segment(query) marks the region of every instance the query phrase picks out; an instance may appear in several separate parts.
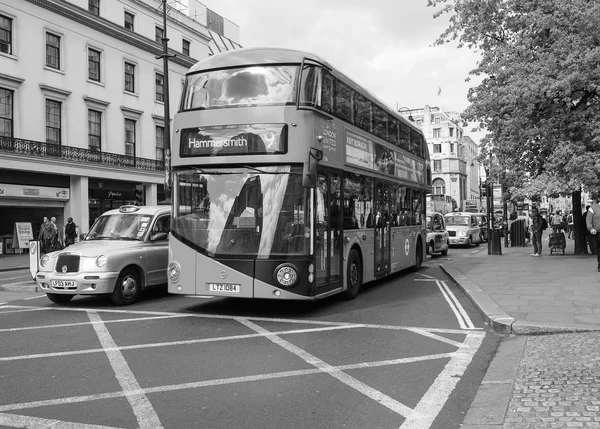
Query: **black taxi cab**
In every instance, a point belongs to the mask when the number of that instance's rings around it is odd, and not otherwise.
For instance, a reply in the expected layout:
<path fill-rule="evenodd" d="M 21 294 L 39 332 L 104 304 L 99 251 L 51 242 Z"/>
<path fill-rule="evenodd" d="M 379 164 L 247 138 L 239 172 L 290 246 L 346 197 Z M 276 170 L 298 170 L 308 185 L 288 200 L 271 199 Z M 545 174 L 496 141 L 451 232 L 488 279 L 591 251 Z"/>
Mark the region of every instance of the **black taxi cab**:
<path fill-rule="evenodd" d="M 79 242 L 60 250 L 43 255 L 39 262 L 39 266 L 35 279 L 38 285 L 47 295 L 50 300 L 56 303 L 66 303 L 76 295 L 90 295 L 107 294 L 116 305 L 128 305 L 137 301 L 142 290 L 148 287 L 167 283 L 168 247 L 168 235 L 170 231 L 171 210 L 169 206 L 141 206 L 127 205 L 107 212 L 98 217 L 85 238 Z"/>

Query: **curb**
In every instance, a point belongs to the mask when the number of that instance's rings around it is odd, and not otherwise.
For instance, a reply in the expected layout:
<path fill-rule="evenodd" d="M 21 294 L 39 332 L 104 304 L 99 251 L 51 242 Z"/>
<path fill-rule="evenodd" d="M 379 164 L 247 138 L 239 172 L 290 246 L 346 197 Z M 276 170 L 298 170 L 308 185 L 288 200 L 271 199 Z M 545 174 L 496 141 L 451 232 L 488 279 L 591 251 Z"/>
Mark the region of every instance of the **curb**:
<path fill-rule="evenodd" d="M 0 285 L 0 291 L 9 292 L 41 292 L 43 291 L 35 282 L 31 281 L 24 282 L 12 283 Z"/>
<path fill-rule="evenodd" d="M 517 321 L 511 316 L 502 310 L 494 300 L 484 291 L 472 282 L 469 278 L 449 264 L 440 264 L 441 269 L 446 272 L 463 291 L 474 305 L 475 305 L 483 316 L 486 322 L 495 332 L 503 334 L 528 335 L 539 335 L 557 333 L 600 331 L 600 327 L 596 325 L 575 324 L 533 323 L 522 321 Z"/>
<path fill-rule="evenodd" d="M 1 268 L 0 267 L 0 272 L 14 271 L 27 269 L 31 268 L 28 266 L 15 266 L 17 267 Z"/>

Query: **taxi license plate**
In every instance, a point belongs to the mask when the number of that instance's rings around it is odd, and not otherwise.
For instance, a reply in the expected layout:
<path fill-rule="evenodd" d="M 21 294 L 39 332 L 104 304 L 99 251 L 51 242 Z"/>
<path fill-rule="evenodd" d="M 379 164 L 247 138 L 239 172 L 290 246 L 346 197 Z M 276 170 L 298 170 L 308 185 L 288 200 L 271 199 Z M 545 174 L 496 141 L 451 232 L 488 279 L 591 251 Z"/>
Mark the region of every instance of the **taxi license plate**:
<path fill-rule="evenodd" d="M 239 284 L 212 283 L 208 283 L 208 291 L 213 292 L 237 293 L 240 293 L 241 289 L 241 285 Z"/>
<path fill-rule="evenodd" d="M 76 287 L 76 283 L 75 281 L 67 280 L 52 280 L 51 282 L 51 286 L 54 287 Z"/>

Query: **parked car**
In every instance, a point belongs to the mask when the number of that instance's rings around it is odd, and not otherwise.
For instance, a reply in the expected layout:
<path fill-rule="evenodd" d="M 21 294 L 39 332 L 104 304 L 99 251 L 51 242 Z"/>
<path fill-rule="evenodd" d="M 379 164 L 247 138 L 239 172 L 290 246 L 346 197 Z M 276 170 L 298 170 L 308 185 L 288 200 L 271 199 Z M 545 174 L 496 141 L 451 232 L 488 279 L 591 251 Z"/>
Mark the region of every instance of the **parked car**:
<path fill-rule="evenodd" d="M 43 255 L 40 260 L 40 266 L 36 276 L 36 282 L 47 295 L 50 300 L 56 303 L 66 303 L 79 294 L 86 295 L 109 294 L 113 302 L 118 305 L 126 305 L 134 303 L 139 298 L 141 291 L 148 287 L 167 283 L 168 247 L 168 236 L 170 229 L 170 216 L 171 210 L 169 206 L 140 206 L 127 205 L 104 213 L 96 220 L 84 240 L 61 250 Z"/>
<path fill-rule="evenodd" d="M 428 254 L 440 253 L 447 256 L 449 247 L 449 235 L 445 226 L 444 216 L 440 213 L 434 212 L 426 216 L 426 226 L 427 236 L 426 241 L 427 245 L 426 249 Z"/>
<path fill-rule="evenodd" d="M 481 213 L 474 213 L 474 214 L 477 219 L 480 228 L 481 240 L 483 242 L 487 242 L 489 239 L 487 220 L 487 214 Z"/>
<path fill-rule="evenodd" d="M 478 247 L 481 242 L 481 232 L 478 221 L 474 213 L 464 212 L 453 212 L 445 215 L 446 228 L 449 234 L 449 245 L 455 245 L 469 247 L 473 244 Z"/>

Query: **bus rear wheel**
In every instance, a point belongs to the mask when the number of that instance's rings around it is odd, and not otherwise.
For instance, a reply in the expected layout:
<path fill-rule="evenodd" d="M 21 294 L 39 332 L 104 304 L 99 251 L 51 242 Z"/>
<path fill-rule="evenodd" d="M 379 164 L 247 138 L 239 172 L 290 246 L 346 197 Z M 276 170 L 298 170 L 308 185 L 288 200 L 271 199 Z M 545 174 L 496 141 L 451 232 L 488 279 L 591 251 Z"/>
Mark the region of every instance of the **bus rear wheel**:
<path fill-rule="evenodd" d="M 347 277 L 346 275 L 347 288 L 345 294 L 345 299 L 350 300 L 356 298 L 360 290 L 361 285 L 362 273 L 362 269 L 360 260 L 358 252 L 354 249 L 352 249 L 349 255 L 347 267 Z"/>

